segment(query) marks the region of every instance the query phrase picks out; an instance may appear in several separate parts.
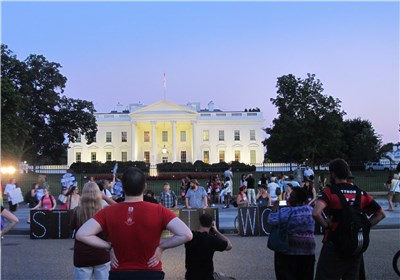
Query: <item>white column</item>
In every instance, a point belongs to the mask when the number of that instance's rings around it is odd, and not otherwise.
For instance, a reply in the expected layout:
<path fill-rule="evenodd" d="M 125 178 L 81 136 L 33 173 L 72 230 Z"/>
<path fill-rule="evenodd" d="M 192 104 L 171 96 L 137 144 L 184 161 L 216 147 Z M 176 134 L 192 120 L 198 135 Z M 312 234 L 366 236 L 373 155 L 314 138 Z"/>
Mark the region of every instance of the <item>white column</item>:
<path fill-rule="evenodd" d="M 136 161 L 137 159 L 136 142 L 136 123 L 135 121 L 131 121 L 131 159 L 132 161 Z"/>
<path fill-rule="evenodd" d="M 197 156 L 197 145 L 198 147 L 197 140 L 197 123 L 196 121 L 192 121 L 192 163 L 193 163 L 198 159 Z"/>
<path fill-rule="evenodd" d="M 152 131 L 151 135 L 152 147 L 150 159 L 150 165 L 156 165 L 156 146 L 157 148 L 156 141 L 156 121 L 151 121 Z"/>
<path fill-rule="evenodd" d="M 172 121 L 171 124 L 172 122 L 172 162 L 176 162 L 177 160 L 177 155 L 176 138 L 176 121 Z"/>

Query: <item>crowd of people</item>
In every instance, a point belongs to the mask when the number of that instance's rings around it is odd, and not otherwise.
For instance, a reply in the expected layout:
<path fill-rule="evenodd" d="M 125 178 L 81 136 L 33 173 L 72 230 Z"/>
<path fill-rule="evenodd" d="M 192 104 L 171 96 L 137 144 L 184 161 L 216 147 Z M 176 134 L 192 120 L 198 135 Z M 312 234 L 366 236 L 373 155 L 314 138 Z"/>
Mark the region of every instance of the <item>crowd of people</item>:
<path fill-rule="evenodd" d="M 74 180 L 67 180 L 70 185 L 61 190 L 66 199 L 61 201 L 52 195 L 46 185 L 35 183 L 27 194 L 25 200 L 31 209 L 54 210 L 58 203 L 72 212 L 70 226 L 75 235 L 73 266 L 75 279 L 164 279 L 161 260 L 164 250 L 184 244 L 186 253 L 185 262 L 186 271 L 185 280 L 225 278 L 214 271 L 213 258 L 215 252 L 229 251 L 232 247 L 230 240 L 218 231 L 210 214 L 203 214 L 199 217 L 200 229 L 193 231 L 170 210 L 178 207 L 179 198 L 171 188 L 170 183 L 165 183 L 157 199 L 152 191 L 147 189 L 145 174 L 138 168 L 133 167 L 126 170 L 120 179 L 94 181 L 92 177 L 83 187 L 81 196 Z M 274 258 L 276 279 L 358 279 L 363 273 L 362 253 L 350 258 L 345 258 L 338 254 L 332 242 L 332 237 L 341 221 L 341 212 L 344 208 L 336 191 L 339 190 L 351 204 L 356 202 L 356 192 L 362 192 L 359 204 L 360 209 L 368 215 L 371 227 L 386 217 L 383 209 L 371 196 L 354 185 L 352 175 L 348 165 L 343 159 L 335 159 L 329 165 L 330 183 L 322 175 L 318 179 L 318 188 L 315 184 L 314 172 L 308 167 L 301 173 L 297 170 L 288 176 L 281 174 L 277 176 L 262 174 L 257 182 L 252 173 L 242 175 L 236 197 L 232 196 L 233 186 L 233 174 L 231 168 L 225 171 L 222 177 L 214 176 L 210 179 L 206 189 L 195 179 L 183 178 L 180 196 L 184 198 L 185 207 L 202 209 L 219 203 L 228 208 L 232 201 L 237 207 L 260 206 L 272 206 L 272 211 L 268 217 L 268 222 L 272 225 L 287 223 L 289 249 L 283 253 L 275 251 Z M 324 228 L 323 246 L 315 269 L 315 239 L 314 234 L 316 223 Z M 9 222 L 6 228 L 2 228 L 2 236 L 19 222 L 13 214 L 2 207 L 2 214 Z M 389 190 L 388 201 L 392 200 L 400 181 L 397 174 L 386 183 Z M 169 237 L 161 240 L 161 233 L 167 229 L 173 234 Z M 10 184 L 15 184 L 15 180 L 11 180 Z"/>

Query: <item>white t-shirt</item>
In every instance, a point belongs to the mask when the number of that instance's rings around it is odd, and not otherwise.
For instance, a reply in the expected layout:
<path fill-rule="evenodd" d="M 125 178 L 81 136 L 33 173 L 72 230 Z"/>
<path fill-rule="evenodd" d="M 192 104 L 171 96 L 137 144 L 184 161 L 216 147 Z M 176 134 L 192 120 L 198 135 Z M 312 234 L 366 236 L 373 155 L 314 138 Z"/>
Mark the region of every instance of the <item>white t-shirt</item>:
<path fill-rule="evenodd" d="M 12 190 L 16 189 L 16 185 L 14 184 L 10 184 L 12 183 L 8 184 L 7 184 L 4 191 L 4 194 L 8 195 L 8 201 L 11 201 L 12 200 L 10 195 L 11 191 L 14 191 Z"/>
<path fill-rule="evenodd" d="M 231 181 L 227 181 L 224 183 L 224 186 L 226 186 L 225 190 L 224 188 L 224 193 L 232 193 L 232 183 Z"/>
<path fill-rule="evenodd" d="M 271 196 L 271 201 L 275 201 L 278 200 L 278 197 L 276 193 L 276 189 L 280 187 L 279 186 L 277 183 L 273 182 L 272 182 L 268 184 L 269 192 Z"/>

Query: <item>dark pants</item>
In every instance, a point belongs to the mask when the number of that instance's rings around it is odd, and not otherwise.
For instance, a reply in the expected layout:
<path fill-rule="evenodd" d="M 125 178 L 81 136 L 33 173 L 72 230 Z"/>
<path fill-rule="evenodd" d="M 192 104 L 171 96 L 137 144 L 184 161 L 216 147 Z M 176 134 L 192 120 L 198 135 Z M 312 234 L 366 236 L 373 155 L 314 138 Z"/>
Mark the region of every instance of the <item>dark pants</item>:
<path fill-rule="evenodd" d="M 314 277 L 314 273 L 315 255 L 286 255 L 275 251 L 274 259 L 275 273 L 277 280 L 312 280 Z"/>
<path fill-rule="evenodd" d="M 333 244 L 330 242 L 324 244 L 321 250 L 321 253 L 318 261 L 315 280 L 336 280 L 340 279 L 347 280 L 359 280 L 359 273 L 362 256 L 362 254 L 354 257 L 342 257 L 335 252 Z"/>
<path fill-rule="evenodd" d="M 114 271 L 110 271 L 109 274 L 109 280 L 163 280 L 165 275 L 163 271 Z"/>

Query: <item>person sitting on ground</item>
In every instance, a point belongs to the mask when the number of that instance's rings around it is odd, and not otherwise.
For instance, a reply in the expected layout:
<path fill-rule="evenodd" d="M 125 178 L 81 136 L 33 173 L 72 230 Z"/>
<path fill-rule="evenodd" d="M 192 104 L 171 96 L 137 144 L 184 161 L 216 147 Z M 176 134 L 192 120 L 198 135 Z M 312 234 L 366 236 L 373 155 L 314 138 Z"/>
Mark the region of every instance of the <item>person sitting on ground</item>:
<path fill-rule="evenodd" d="M 222 252 L 232 250 L 232 245 L 229 239 L 219 232 L 214 223 L 211 215 L 205 213 L 200 216 L 200 227 L 198 231 L 193 231 L 193 239 L 185 244 L 185 249 L 186 253 L 185 262 L 186 271 L 185 278 L 187 280 L 214 280 L 214 269 L 213 260 L 214 252 L 218 251 Z"/>
<path fill-rule="evenodd" d="M 31 210 L 35 210 L 39 209 L 44 210 L 53 210 L 55 209 L 57 205 L 56 200 L 52 194 L 51 196 L 49 189 L 46 188 L 43 190 L 44 194 L 40 200 L 39 201 L 38 205 L 33 208 L 29 209 Z"/>
<path fill-rule="evenodd" d="M 262 183 L 259 189 L 256 197 L 257 205 L 260 207 L 266 206 L 270 206 L 270 194 L 269 194 L 267 189 L 268 189 L 267 185 L 263 184 Z"/>
<path fill-rule="evenodd" d="M 249 203 L 246 192 L 247 192 L 247 190 L 246 186 L 242 186 L 239 188 L 239 192 L 236 199 L 236 202 L 239 208 L 240 206 L 244 207 L 248 207 L 249 205 Z"/>
<path fill-rule="evenodd" d="M 144 194 L 143 199 L 144 201 L 156 204 L 159 204 L 159 202 L 155 199 L 154 194 L 155 193 L 151 190 L 147 190 Z"/>

